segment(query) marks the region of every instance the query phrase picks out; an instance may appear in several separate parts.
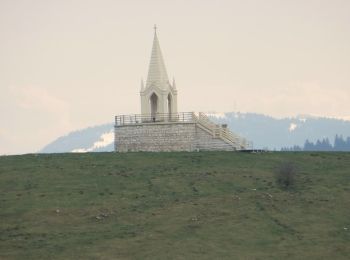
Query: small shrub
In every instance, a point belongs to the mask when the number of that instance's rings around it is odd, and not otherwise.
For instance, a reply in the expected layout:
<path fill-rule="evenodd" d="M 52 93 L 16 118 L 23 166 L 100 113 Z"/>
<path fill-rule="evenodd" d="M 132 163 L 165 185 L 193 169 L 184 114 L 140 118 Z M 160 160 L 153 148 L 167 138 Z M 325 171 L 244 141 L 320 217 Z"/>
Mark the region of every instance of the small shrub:
<path fill-rule="evenodd" d="M 296 165 L 292 162 L 284 162 L 279 165 L 279 166 L 276 173 L 276 181 L 279 186 L 284 189 L 291 189 L 295 187 L 295 181 L 297 169 Z"/>

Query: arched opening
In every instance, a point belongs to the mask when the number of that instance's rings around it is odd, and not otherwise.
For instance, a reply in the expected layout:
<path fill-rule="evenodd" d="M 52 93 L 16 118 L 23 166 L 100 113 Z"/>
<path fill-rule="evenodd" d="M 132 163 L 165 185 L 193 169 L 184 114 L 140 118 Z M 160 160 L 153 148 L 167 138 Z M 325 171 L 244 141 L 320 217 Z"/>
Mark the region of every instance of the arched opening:
<path fill-rule="evenodd" d="M 167 98 L 167 102 L 168 108 L 169 117 L 171 117 L 172 111 L 172 97 L 170 93 L 169 93 Z"/>
<path fill-rule="evenodd" d="M 158 96 L 154 93 L 153 93 L 150 98 L 151 111 L 151 115 L 152 121 L 155 121 L 156 119 L 156 115 L 158 111 Z"/>

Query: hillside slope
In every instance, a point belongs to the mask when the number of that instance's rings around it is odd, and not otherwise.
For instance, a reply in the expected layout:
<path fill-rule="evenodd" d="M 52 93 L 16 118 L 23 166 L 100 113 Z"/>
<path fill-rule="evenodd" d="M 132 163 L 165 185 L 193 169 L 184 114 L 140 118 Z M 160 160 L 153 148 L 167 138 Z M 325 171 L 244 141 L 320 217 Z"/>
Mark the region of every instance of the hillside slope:
<path fill-rule="evenodd" d="M 128 153 L 124 154 L 108 153 L 31 155 L 0 157 L 0 190 L 1 194 L 0 213 L 0 259 L 284 259 L 347 259 L 350 254 L 350 174 L 350 153 L 275 153 L 253 154 L 222 152 L 201 153 Z M 287 161 L 295 162 L 298 168 L 295 188 L 291 190 L 280 189 L 275 183 L 274 174 L 276 167 Z"/>

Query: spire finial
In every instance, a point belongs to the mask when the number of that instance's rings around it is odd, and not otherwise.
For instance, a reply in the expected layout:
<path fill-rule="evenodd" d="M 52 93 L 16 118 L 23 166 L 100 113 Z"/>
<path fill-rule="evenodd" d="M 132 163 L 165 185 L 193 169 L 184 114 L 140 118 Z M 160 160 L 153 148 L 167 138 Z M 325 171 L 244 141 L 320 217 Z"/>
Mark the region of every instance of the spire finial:
<path fill-rule="evenodd" d="M 154 31 L 156 34 L 157 30 L 157 26 L 158 25 L 154 24 Z"/>

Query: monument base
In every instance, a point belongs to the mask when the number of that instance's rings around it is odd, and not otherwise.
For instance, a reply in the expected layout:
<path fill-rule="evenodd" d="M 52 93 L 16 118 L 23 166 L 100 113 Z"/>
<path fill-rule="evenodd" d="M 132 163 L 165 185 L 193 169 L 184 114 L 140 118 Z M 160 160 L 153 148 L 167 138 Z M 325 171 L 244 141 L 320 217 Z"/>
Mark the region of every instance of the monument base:
<path fill-rule="evenodd" d="M 233 134 L 225 127 L 212 123 L 205 115 L 201 114 L 197 116 L 193 113 L 186 113 L 186 115 L 182 114 L 177 114 L 177 116 L 172 116 L 171 119 L 157 116 L 157 120 L 146 120 L 143 118 L 139 118 L 128 116 L 127 120 L 121 116 L 116 117 L 115 134 L 115 151 L 120 152 L 131 152 L 148 151 L 152 152 L 173 151 L 232 151 L 245 149 L 245 140 Z"/>

